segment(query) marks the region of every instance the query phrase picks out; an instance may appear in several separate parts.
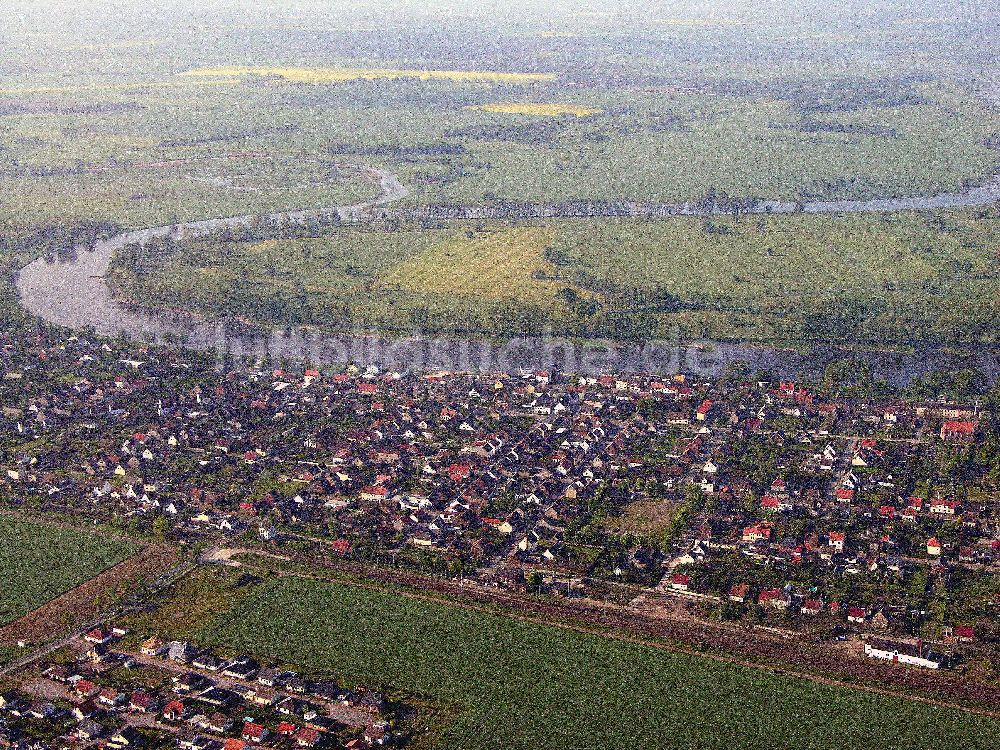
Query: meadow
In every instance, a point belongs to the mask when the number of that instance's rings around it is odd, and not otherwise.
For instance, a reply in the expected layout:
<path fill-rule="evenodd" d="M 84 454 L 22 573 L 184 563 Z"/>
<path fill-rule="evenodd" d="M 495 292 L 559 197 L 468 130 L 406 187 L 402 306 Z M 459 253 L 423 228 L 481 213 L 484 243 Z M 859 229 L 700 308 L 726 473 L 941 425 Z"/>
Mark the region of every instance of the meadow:
<path fill-rule="evenodd" d="M 385 330 L 423 329 L 497 335 L 546 327 L 572 336 L 669 336 L 675 328 L 684 336 L 776 342 L 843 341 L 905 345 L 918 341 L 951 344 L 997 341 L 993 322 L 998 311 L 996 254 L 1000 241 L 1000 214 L 994 209 L 852 215 L 789 215 L 700 218 L 549 220 L 519 223 L 452 222 L 432 227 L 405 224 L 339 228 L 314 239 L 250 243 L 192 242 L 167 258 L 142 266 L 118 265 L 112 279 L 122 298 L 137 304 L 165 308 L 195 308 L 209 316 L 245 316 L 267 324 L 303 322 L 333 328 L 357 326 Z"/>
<path fill-rule="evenodd" d="M 0 93 L 0 241 L 87 220 L 127 227 L 360 202 L 378 193 L 362 167 L 392 170 L 409 190 L 405 205 L 585 201 L 696 201 L 708 195 L 796 200 L 920 195 L 961 189 L 988 179 L 1000 164 L 1000 108 L 981 67 L 993 40 L 959 24 L 933 28 L 914 22 L 844 29 L 667 16 L 652 18 L 527 17 L 492 27 L 455 19 L 416 26 L 358 27 L 332 12 L 273 26 L 247 28 L 242 17 L 219 14 L 197 27 L 169 15 L 136 21 L 143 33 L 102 24 L 15 33 L 0 57 L 4 80 Z M 311 261 L 294 245 L 246 250 L 190 262 L 122 288 L 141 303 L 206 309 L 261 320 L 330 326 L 517 334 L 547 326 L 574 335 L 662 335 L 677 326 L 683 334 L 771 341 L 819 337 L 876 338 L 911 324 L 924 335 L 942 340 L 989 338 L 993 277 L 979 245 L 959 249 L 945 231 L 921 237 L 927 257 L 912 252 L 898 265 L 875 246 L 884 222 L 875 216 L 866 235 L 836 246 L 838 229 L 802 218 L 751 236 L 745 224 L 725 236 L 701 237 L 696 224 L 585 222 L 514 232 L 503 223 L 461 229 L 489 234 L 464 245 L 438 226 L 406 227 L 396 238 L 347 239 L 339 250 L 313 248 Z M 7 276 L 44 249 L 3 250 L 0 265 Z M 444 266 L 453 260 L 478 270 L 467 282 Z M 876 264 L 854 283 L 849 262 Z"/>
<path fill-rule="evenodd" d="M 306 323 L 334 328 L 360 327 L 384 330 L 459 330 L 484 334 L 535 330 L 546 322 L 569 326 L 573 312 L 564 295 L 566 286 L 554 276 L 556 269 L 543 255 L 553 232 L 552 228 L 498 226 L 479 231 L 468 225 L 443 229 L 344 227 L 323 238 L 240 243 L 195 240 L 167 258 L 152 258 L 140 263 L 116 263 L 108 277 L 121 299 L 142 306 L 194 309 L 209 317 L 245 317 L 266 324 Z M 576 295 L 582 299 L 593 295 L 582 289 Z"/>
<path fill-rule="evenodd" d="M 500 102 L 473 106 L 469 109 L 501 114 L 514 114 L 534 116 L 555 117 L 568 114 L 580 117 L 597 114 L 603 111 L 598 108 L 561 104 L 530 102 Z"/>
<path fill-rule="evenodd" d="M 0 516 L 0 574 L 4 583 L 0 586 L 0 626 L 13 621 L 25 614 L 123 560 L 136 551 L 132 545 L 107 536 L 14 517 Z"/>
<path fill-rule="evenodd" d="M 407 79 L 520 84 L 555 80 L 556 76 L 550 73 L 515 73 L 499 71 L 455 70 L 417 70 L 374 68 L 312 68 L 290 67 L 221 67 L 217 68 L 202 68 L 186 71 L 180 75 L 196 77 L 217 77 L 225 79 L 241 78 L 246 76 L 271 77 L 295 83 L 326 84 L 358 80 L 392 80 Z"/>
<path fill-rule="evenodd" d="M 363 589 L 288 578 L 264 582 L 201 631 L 198 641 L 250 652 L 320 674 L 335 674 L 343 680 L 387 685 L 456 707 L 458 720 L 442 729 L 436 746 L 471 749 L 655 747 L 660 748 L 772 748 L 779 736 L 783 747 L 836 748 L 988 748 L 1000 740 L 1000 725 L 994 720 L 920 704 L 820 684 L 613 640 Z"/>
<path fill-rule="evenodd" d="M 570 281 L 627 305 L 630 299 L 673 301 L 674 311 L 654 313 L 661 334 L 667 325 L 677 325 L 691 335 L 713 338 L 764 340 L 824 340 L 891 343 L 997 341 L 993 321 L 998 311 L 996 257 L 1000 234 L 1000 212 L 989 210 L 839 215 L 804 215 L 702 219 L 681 218 L 652 222 L 617 220 L 561 223 L 550 251 Z"/>

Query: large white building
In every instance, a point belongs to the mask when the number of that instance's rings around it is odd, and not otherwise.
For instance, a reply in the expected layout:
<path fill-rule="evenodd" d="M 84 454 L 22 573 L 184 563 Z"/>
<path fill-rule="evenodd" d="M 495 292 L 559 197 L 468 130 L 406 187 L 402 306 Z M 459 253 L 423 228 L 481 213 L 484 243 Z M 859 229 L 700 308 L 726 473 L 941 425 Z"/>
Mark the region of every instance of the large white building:
<path fill-rule="evenodd" d="M 876 638 L 867 638 L 865 644 L 865 654 L 872 658 L 931 669 L 939 669 L 946 663 L 946 656 L 935 651 L 930 646 L 920 641 L 914 643 Z"/>

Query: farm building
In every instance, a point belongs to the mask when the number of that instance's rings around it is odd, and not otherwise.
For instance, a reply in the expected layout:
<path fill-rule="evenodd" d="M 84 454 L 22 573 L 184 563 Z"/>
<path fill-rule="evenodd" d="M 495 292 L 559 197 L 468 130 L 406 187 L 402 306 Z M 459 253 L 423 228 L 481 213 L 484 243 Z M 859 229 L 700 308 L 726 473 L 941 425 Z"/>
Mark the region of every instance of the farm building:
<path fill-rule="evenodd" d="M 931 669 L 939 669 L 947 665 L 947 656 L 933 650 L 930 645 L 918 640 L 914 643 L 876 638 L 868 638 L 865 642 L 865 654 L 872 658 Z"/>

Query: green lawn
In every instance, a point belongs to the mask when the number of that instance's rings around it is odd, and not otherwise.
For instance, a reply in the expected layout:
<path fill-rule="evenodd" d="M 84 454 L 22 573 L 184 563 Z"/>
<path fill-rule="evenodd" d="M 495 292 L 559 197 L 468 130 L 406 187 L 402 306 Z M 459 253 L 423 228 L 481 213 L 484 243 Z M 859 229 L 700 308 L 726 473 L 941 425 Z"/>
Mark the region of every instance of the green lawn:
<path fill-rule="evenodd" d="M 992 748 L 1000 739 L 1000 725 L 996 721 L 923 705 L 799 680 L 578 633 L 337 585 L 286 579 L 268 582 L 204 630 L 199 640 L 236 648 L 374 685 L 382 683 L 461 707 L 457 722 L 447 728 L 438 746 L 454 749 L 619 748 L 872 748 Z"/>
<path fill-rule="evenodd" d="M 104 535 L 68 529 L 49 524 L 5 517 L 0 518 L 0 625 L 10 622 L 123 560 L 136 550 L 132 545 Z"/>

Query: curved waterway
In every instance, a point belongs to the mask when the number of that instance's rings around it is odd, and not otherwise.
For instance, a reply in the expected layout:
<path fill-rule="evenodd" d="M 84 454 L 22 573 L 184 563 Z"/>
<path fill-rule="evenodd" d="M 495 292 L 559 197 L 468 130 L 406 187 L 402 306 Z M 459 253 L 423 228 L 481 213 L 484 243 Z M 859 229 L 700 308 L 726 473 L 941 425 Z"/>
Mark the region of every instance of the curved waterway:
<path fill-rule="evenodd" d="M 243 216 L 212 219 L 131 231 L 97 243 L 93 251 L 78 250 L 71 259 L 38 259 L 21 270 L 15 282 L 25 310 L 53 324 L 75 329 L 91 327 L 102 335 L 124 334 L 138 340 L 178 345 L 216 352 L 220 358 L 237 362 L 244 356 L 270 356 L 273 360 L 306 361 L 320 366 L 350 362 L 396 370 L 516 371 L 523 369 L 545 369 L 587 374 L 616 371 L 666 374 L 681 371 L 713 374 L 738 361 L 785 378 L 818 373 L 830 362 L 850 355 L 868 361 L 879 376 L 898 384 L 938 369 L 957 367 L 974 367 L 993 377 L 999 367 L 997 352 L 986 348 L 959 355 L 932 348 L 901 354 L 814 347 L 808 354 L 788 349 L 725 343 L 688 345 L 665 341 L 639 346 L 531 338 L 502 341 L 467 340 L 413 335 L 330 334 L 312 329 L 277 329 L 264 333 L 241 327 L 200 320 L 190 315 L 129 310 L 115 300 L 103 279 L 116 252 L 127 244 L 170 235 L 180 238 L 202 235 L 221 228 L 247 225 L 257 217 Z M 748 213 L 854 213 L 984 206 L 1000 200 L 999 174 L 987 183 L 963 192 L 897 199 L 814 201 L 799 207 L 786 202 L 764 201 L 750 207 Z M 343 222 L 362 222 L 374 209 L 403 199 L 409 192 L 391 172 L 372 170 L 372 177 L 380 183 L 380 197 L 368 203 L 340 207 L 274 212 L 270 218 L 293 221 L 338 216 Z M 685 207 L 680 213 L 703 215 L 727 211 Z"/>

